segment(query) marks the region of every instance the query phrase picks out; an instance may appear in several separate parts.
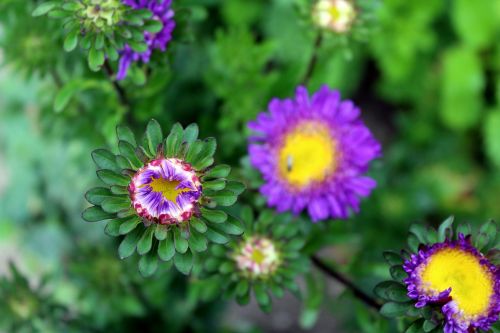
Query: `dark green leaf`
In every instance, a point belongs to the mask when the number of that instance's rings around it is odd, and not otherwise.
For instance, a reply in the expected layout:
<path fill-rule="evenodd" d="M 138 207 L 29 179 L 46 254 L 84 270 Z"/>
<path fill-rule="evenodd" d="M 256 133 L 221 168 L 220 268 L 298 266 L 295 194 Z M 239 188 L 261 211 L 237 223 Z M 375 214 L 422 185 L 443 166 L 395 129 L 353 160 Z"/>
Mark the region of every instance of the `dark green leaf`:
<path fill-rule="evenodd" d="M 95 205 L 99 205 L 106 199 L 112 196 L 112 195 L 111 191 L 107 188 L 100 187 L 96 187 L 86 192 L 85 197 L 88 202 Z"/>
<path fill-rule="evenodd" d="M 157 152 L 157 149 L 160 143 L 162 142 L 163 138 L 161 127 L 158 122 L 154 119 L 151 119 L 148 124 L 147 127 L 146 132 L 146 136 L 148 144 L 149 149 L 152 155 L 155 156 Z"/>
<path fill-rule="evenodd" d="M 158 265 L 158 260 L 156 255 L 154 252 L 147 255 L 143 256 L 142 256 L 139 262 L 139 270 L 142 276 L 147 277 L 151 276 L 156 272 Z"/>
<path fill-rule="evenodd" d="M 116 213 L 120 211 L 129 209 L 131 206 L 130 199 L 126 197 L 110 197 L 105 199 L 102 203 L 102 208 L 105 212 L 112 213 Z"/>
<path fill-rule="evenodd" d="M 142 161 L 137 157 L 135 149 L 133 145 L 126 141 L 122 141 L 120 140 L 118 144 L 119 149 L 121 154 L 128 159 L 131 164 L 134 168 L 134 169 L 138 169 L 142 167 Z"/>
<path fill-rule="evenodd" d="M 93 206 L 88 208 L 82 213 L 82 217 L 85 221 L 90 222 L 96 222 L 113 218 L 116 215 L 103 211 L 101 207 L 97 206 Z"/>
<path fill-rule="evenodd" d="M 109 169 L 115 171 L 119 171 L 119 168 L 117 167 L 115 155 L 109 151 L 105 149 L 97 149 L 92 152 L 92 157 L 96 165 L 101 169 Z"/>
<path fill-rule="evenodd" d="M 182 126 L 178 123 L 175 123 L 172 128 L 171 131 L 166 140 L 165 150 L 165 154 L 167 157 L 171 157 L 176 156 L 179 154 L 180 147 L 182 143 L 183 135 L 183 130 Z"/>
<path fill-rule="evenodd" d="M 119 230 L 119 235 L 123 235 L 127 234 L 133 230 L 141 223 L 141 219 L 137 216 L 133 215 L 126 218 L 124 218 L 124 222 L 120 225 Z"/>
<path fill-rule="evenodd" d="M 49 12 L 54 8 L 56 7 L 58 3 L 54 1 L 46 1 L 48 2 L 44 2 L 37 7 L 32 13 L 32 17 L 33 15 L 35 17 L 44 15 Z"/>
<path fill-rule="evenodd" d="M 175 254 L 175 250 L 173 237 L 172 232 L 168 232 L 167 237 L 167 238 L 160 242 L 158 250 L 158 254 L 161 260 L 166 261 L 168 261 L 173 258 Z"/>
<path fill-rule="evenodd" d="M 131 256 L 134 252 L 136 248 L 138 242 L 144 230 L 143 228 L 137 228 L 132 232 L 126 235 L 125 237 L 122 241 L 118 249 L 120 259 L 123 259 Z"/>
<path fill-rule="evenodd" d="M 191 145 L 198 137 L 199 132 L 198 125 L 194 123 L 189 125 L 188 125 L 184 131 L 183 140 L 185 142 L 189 145 Z"/>
<path fill-rule="evenodd" d="M 222 223 L 226 221 L 227 219 L 227 214 L 223 211 L 219 210 L 215 210 L 204 208 L 202 207 L 200 210 L 203 217 L 204 218 L 210 222 L 215 223 Z"/>
<path fill-rule="evenodd" d="M 186 275 L 190 273 L 193 263 L 193 257 L 191 251 L 188 251 L 183 254 L 179 253 L 174 257 L 174 264 L 177 269 L 182 273 Z"/>
<path fill-rule="evenodd" d="M 137 244 L 137 252 L 141 255 L 143 255 L 147 253 L 151 250 L 152 246 L 153 235 L 154 233 L 155 228 L 152 224 L 151 226 L 147 227 L 143 233 Z"/>
<path fill-rule="evenodd" d="M 214 167 L 208 170 L 205 174 L 204 178 L 224 178 L 226 177 L 230 174 L 231 168 L 230 166 L 221 164 Z"/>
<path fill-rule="evenodd" d="M 120 175 L 110 170 L 103 169 L 97 171 L 97 175 L 105 184 L 112 185 L 116 185 L 127 186 L 130 182 L 130 178 L 126 177 L 127 176 Z"/>
<path fill-rule="evenodd" d="M 117 138 L 120 140 L 125 141 L 129 143 L 135 147 L 137 146 L 135 138 L 135 136 L 129 127 L 121 125 L 120 125 L 116 127 Z"/>
<path fill-rule="evenodd" d="M 184 253 L 187 251 L 188 247 L 188 242 L 182 235 L 179 229 L 180 228 L 173 228 L 173 232 L 174 238 L 175 248 L 178 253 Z"/>

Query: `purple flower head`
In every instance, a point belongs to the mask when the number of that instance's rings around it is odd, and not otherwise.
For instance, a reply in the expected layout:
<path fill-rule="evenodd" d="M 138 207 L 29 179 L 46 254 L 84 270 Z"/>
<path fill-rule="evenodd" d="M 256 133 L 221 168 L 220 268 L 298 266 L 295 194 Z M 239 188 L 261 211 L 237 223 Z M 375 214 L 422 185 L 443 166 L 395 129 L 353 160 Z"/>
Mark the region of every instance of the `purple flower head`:
<path fill-rule="evenodd" d="M 408 275 L 405 281 L 408 291 L 408 296 L 417 301 L 415 307 L 423 307 L 427 305 L 440 305 L 445 318 L 444 333 L 469 333 L 476 329 L 489 330 L 492 324 L 497 321 L 500 313 L 500 270 L 486 259 L 470 242 L 470 238 L 460 234 L 457 241 L 447 241 L 429 246 L 422 246 L 418 253 L 412 254 L 403 266 Z"/>
<path fill-rule="evenodd" d="M 153 50 L 157 49 L 163 52 L 165 51 L 172 37 L 172 33 L 175 27 L 174 12 L 171 8 L 172 0 L 122 0 L 123 3 L 135 9 L 149 9 L 153 14 L 153 18 L 162 22 L 163 26 L 162 30 L 156 33 L 145 32 L 144 37 L 148 47 L 146 51 L 141 53 L 135 52 L 129 45 L 125 45 L 124 49 L 120 53 L 119 69 L 117 75 L 117 80 L 121 80 L 125 78 L 132 62 L 141 61 L 145 63 L 149 62 Z"/>
<path fill-rule="evenodd" d="M 194 214 L 198 213 L 198 202 L 201 196 L 202 191 L 202 187 L 198 177 L 190 165 L 180 160 L 173 158 L 162 158 L 153 160 L 145 166 L 137 171 L 128 187 L 132 204 L 138 215 L 153 223 L 168 224 L 179 223 L 187 220 Z"/>
<path fill-rule="evenodd" d="M 250 137 L 249 151 L 251 162 L 262 174 L 265 182 L 260 191 L 267 198 L 269 206 L 275 207 L 280 212 L 291 210 L 296 215 L 306 208 L 312 220 L 316 221 L 331 218 L 348 218 L 350 210 L 359 212 L 360 198 L 368 196 L 376 185 L 374 180 L 364 175 L 368 169 L 370 162 L 381 155 L 381 146 L 360 118 L 360 110 L 350 101 L 342 101 L 339 92 L 324 86 L 311 97 L 303 86 L 297 89 L 295 99 L 273 99 L 268 106 L 269 112 L 259 114 L 256 120 L 249 123 L 249 127 L 256 133 Z"/>

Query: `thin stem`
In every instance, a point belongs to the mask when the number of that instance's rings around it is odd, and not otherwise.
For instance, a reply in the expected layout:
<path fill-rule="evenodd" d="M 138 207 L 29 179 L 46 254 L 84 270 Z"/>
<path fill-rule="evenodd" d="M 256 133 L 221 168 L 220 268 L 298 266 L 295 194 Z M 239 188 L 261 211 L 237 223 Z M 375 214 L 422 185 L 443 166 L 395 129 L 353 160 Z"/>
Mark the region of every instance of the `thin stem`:
<path fill-rule="evenodd" d="M 367 305 L 373 308 L 378 311 L 380 310 L 381 306 L 374 298 L 363 291 L 347 278 L 322 261 L 320 258 L 315 255 L 311 256 L 312 262 L 322 271 L 332 278 L 336 280 L 352 291 L 355 296 L 362 301 Z"/>
<path fill-rule="evenodd" d="M 313 52 L 310 59 L 308 64 L 307 69 L 301 82 L 302 85 L 307 85 L 311 78 L 314 72 L 314 70 L 316 66 L 318 58 L 318 51 L 321 46 L 323 39 L 323 35 L 321 31 L 320 31 L 317 36 L 313 47 Z"/>
<path fill-rule="evenodd" d="M 108 60 L 106 60 L 103 66 L 115 89 L 122 105 L 129 109 L 130 107 L 129 101 L 126 92 L 120 84 L 114 79 L 113 78 L 114 73 Z"/>
<path fill-rule="evenodd" d="M 130 101 L 127 94 L 125 90 L 113 77 L 114 73 L 112 68 L 108 60 L 106 59 L 103 66 L 118 96 L 120 103 L 125 109 L 125 114 L 127 123 L 131 125 L 134 124 L 134 120 L 132 116 L 132 109 Z"/>

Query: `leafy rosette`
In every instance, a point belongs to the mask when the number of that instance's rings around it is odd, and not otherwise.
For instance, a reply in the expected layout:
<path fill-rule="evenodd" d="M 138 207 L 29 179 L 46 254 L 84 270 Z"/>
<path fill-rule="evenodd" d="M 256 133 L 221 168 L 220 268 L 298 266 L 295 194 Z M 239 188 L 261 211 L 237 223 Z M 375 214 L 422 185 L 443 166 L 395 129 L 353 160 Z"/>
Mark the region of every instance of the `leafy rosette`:
<path fill-rule="evenodd" d="M 386 302 L 380 312 L 387 317 L 399 317 L 411 320 L 405 332 L 426 332 L 469 333 L 489 330 L 497 323 L 500 312 L 500 270 L 498 266 L 498 256 L 499 240 L 497 223 L 490 221 L 483 225 L 477 233 L 473 233 L 469 225 L 460 225 L 454 231 L 452 227 L 453 218 L 449 218 L 441 224 L 438 230 L 428 229 L 420 225 L 412 225 L 408 239 L 409 251 L 402 251 L 401 255 L 395 252 L 386 252 L 384 256 L 391 266 L 390 271 L 393 280 L 380 283 L 375 289 L 375 293 Z"/>
<path fill-rule="evenodd" d="M 136 251 L 140 255 L 139 270 L 145 276 L 152 275 L 156 270 L 159 258 L 168 263 L 173 263 L 178 270 L 185 274 L 189 273 L 193 265 L 193 257 L 196 253 L 205 251 L 209 241 L 219 244 L 224 244 L 230 241 L 229 235 L 240 235 L 244 230 L 240 222 L 222 210 L 216 210 L 217 206 L 232 206 L 245 188 L 242 183 L 225 179 L 230 174 L 230 167 L 226 165 L 213 166 L 216 143 L 215 138 L 198 139 L 198 125 L 192 124 L 185 129 L 179 124 L 174 125 L 169 135 L 164 140 L 161 128 L 157 121 L 151 119 L 144 136 L 143 144 L 138 144 L 130 128 L 119 126 L 117 130 L 119 155 L 104 149 L 93 150 L 92 156 L 98 168 L 97 175 L 106 186 L 94 188 L 87 192 L 85 196 L 88 202 L 94 205 L 85 210 L 81 216 L 88 222 L 107 221 L 105 232 L 109 235 L 123 238 L 119 247 L 119 255 L 122 259 L 131 256 Z"/>
<path fill-rule="evenodd" d="M 136 52 L 140 53 L 148 51 L 149 47 L 145 39 L 145 32 L 155 34 L 163 30 L 163 22 L 154 17 L 152 11 L 145 8 L 141 9 L 136 9 L 127 5 L 120 0 L 54 0 L 42 2 L 33 12 L 33 16 L 39 16 L 47 14 L 49 17 L 62 19 L 66 35 L 64 43 L 64 49 L 69 52 L 75 49 L 77 45 L 88 51 L 88 61 L 90 69 L 95 71 L 99 70 L 107 58 L 112 61 L 118 60 L 120 51 L 127 47 Z"/>
<path fill-rule="evenodd" d="M 256 300 L 263 311 L 270 311 L 272 306 L 271 295 L 282 297 L 287 289 L 298 295 L 299 291 L 295 279 L 298 275 L 307 271 L 309 267 L 309 260 L 300 252 L 305 243 L 305 238 L 301 236 L 300 224 L 293 221 L 283 220 L 283 216 L 275 216 L 272 211 L 265 209 L 255 221 L 251 208 L 245 207 L 242 213 L 242 217 L 245 224 L 244 237 L 232 240 L 227 246 L 215 245 L 210 248 L 211 255 L 205 262 L 205 268 L 225 291 L 225 297 L 230 298 L 235 298 L 240 305 L 248 304 L 252 291 Z"/>

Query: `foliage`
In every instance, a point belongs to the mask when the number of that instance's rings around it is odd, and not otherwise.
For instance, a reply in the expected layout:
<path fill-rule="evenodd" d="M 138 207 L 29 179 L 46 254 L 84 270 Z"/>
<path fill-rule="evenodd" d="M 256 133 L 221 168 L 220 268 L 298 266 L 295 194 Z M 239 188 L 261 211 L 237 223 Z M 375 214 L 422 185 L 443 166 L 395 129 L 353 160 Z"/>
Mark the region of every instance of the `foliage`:
<path fill-rule="evenodd" d="M 0 328 L 12 332 L 84 332 L 109 331 L 132 332 L 238 332 L 271 331 L 286 311 L 289 332 L 301 328 L 359 333 L 404 332 L 411 322 L 396 305 L 394 320 L 379 315 L 307 262 L 307 257 L 319 253 L 334 268 L 371 297 L 405 303 L 401 288 L 372 290 L 378 284 L 393 277 L 383 261 L 383 251 L 404 248 L 407 232 L 426 231 L 411 238 L 411 246 L 418 245 L 418 237 L 434 237 L 430 230 L 451 214 L 470 223 L 472 231 L 481 230 L 479 222 L 500 216 L 498 201 L 500 157 L 500 2 L 491 0 L 413 1 L 402 0 L 356 1 L 362 10 L 353 32 L 344 35 L 321 30 L 321 43 L 316 45 L 320 31 L 311 18 L 312 0 L 173 0 L 176 27 L 166 52 L 154 51 L 149 63 L 135 62 L 124 81 L 115 81 L 118 53 L 125 42 L 140 51 L 144 49 L 144 33 L 161 28 L 148 11 L 131 11 L 116 0 L 102 0 L 108 11 L 93 24 L 81 17 L 83 6 L 95 5 L 97 0 L 1 0 L 0 5 L 0 267 Z M 362 202 L 360 213 L 347 220 L 312 224 L 305 215 L 296 217 L 266 210 L 265 201 L 258 191 L 263 181 L 247 159 L 247 122 L 266 109 L 272 97 L 288 98 L 302 82 L 311 92 L 326 83 L 363 108 L 362 118 L 384 146 L 384 157 L 371 166 L 370 175 L 379 183 L 372 196 Z M 220 244 L 210 245 L 208 234 L 173 252 L 196 252 L 195 261 L 159 262 L 153 249 L 163 237 L 176 236 L 182 245 L 190 235 L 157 225 L 146 227 L 134 218 L 135 230 L 148 231 L 140 247 L 143 255 L 121 260 L 115 251 L 126 238 L 122 223 L 112 219 L 128 202 L 124 188 L 115 188 L 125 200 L 112 207 L 108 201 L 101 212 L 108 223 L 84 223 L 80 213 L 90 206 L 83 196 L 89 189 L 103 186 L 95 176 L 91 155 L 96 147 L 112 147 L 114 177 L 128 173 L 156 155 L 159 144 L 173 128 L 184 142 L 212 136 L 217 139 L 217 151 L 211 152 L 214 162 L 231 166 L 230 180 L 215 180 L 209 187 L 236 181 L 247 185 L 245 193 L 240 186 L 228 196 L 238 201 L 223 209 L 229 220 L 206 225 L 231 231 L 219 234 Z M 273 234 L 283 224 L 298 232 L 279 239 L 283 247 L 292 246 L 292 271 L 284 272 L 288 286 L 251 281 L 236 276 L 230 255 L 242 240 L 239 218 L 249 228 L 248 207 L 269 224 L 266 233 Z M 428 313 L 412 313 L 419 332 L 436 330 Z M 256 302 L 268 310 L 272 294 L 285 298 L 274 297 L 271 319 L 248 321 L 257 310 Z M 105 204 L 94 196 L 99 191 L 110 194 L 111 183 L 103 190 L 95 190 L 86 196 L 96 208 Z M 129 255 L 138 250 L 138 240 L 128 244 Z M 14 259 L 15 267 L 6 272 L 6 258 Z M 144 265 L 147 252 L 158 265 Z M 306 76 L 312 59 L 317 59 L 309 80 Z M 134 134 L 154 130 L 143 141 Z M 237 311 L 234 299 L 249 305 Z"/>

